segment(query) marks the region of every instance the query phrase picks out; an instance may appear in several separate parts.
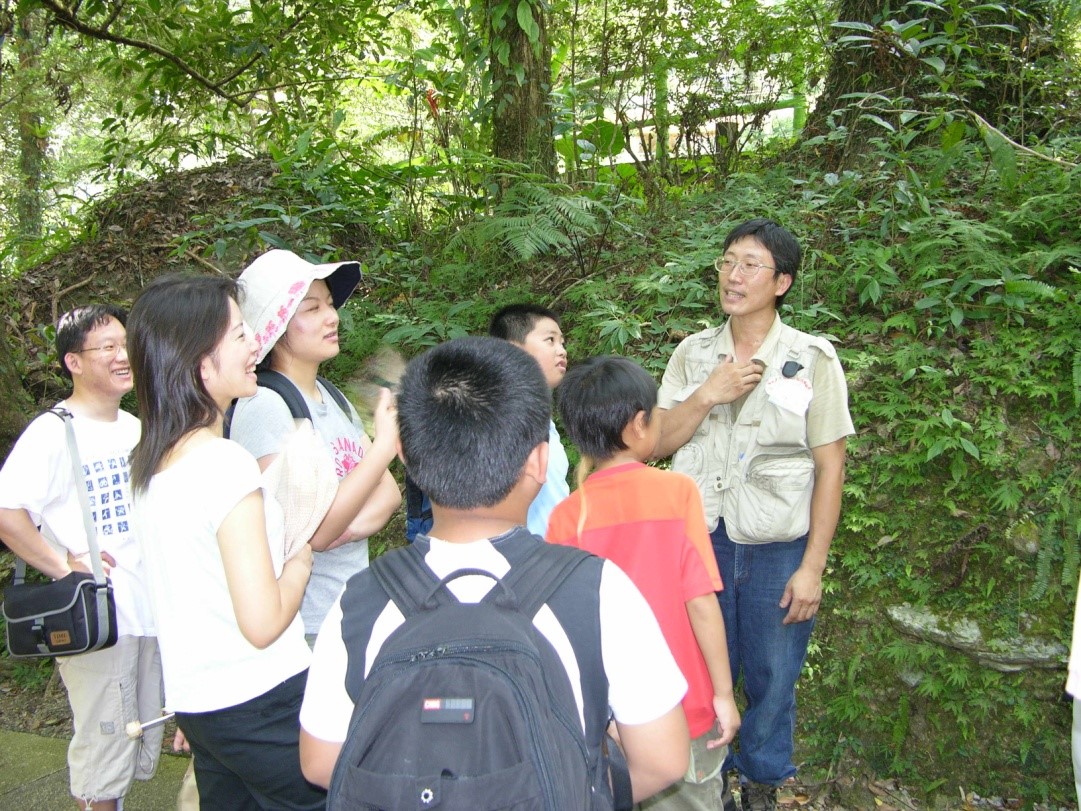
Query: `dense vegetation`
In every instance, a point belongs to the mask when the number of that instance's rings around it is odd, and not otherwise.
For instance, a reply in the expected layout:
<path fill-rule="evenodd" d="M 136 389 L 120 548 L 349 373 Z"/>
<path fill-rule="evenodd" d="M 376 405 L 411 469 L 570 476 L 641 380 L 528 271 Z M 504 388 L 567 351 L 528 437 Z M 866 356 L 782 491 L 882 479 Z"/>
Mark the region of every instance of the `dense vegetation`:
<path fill-rule="evenodd" d="M 249 254 L 279 244 L 313 255 L 363 258 L 367 293 L 349 304 L 336 376 L 345 380 L 384 342 L 409 354 L 452 336 L 480 331 L 495 307 L 531 297 L 565 310 L 572 358 L 606 351 L 633 355 L 658 376 L 678 339 L 718 319 L 711 261 L 729 226 L 750 216 L 773 216 L 794 230 L 806 247 L 805 262 L 783 315 L 794 326 L 834 337 L 848 373 L 854 420 L 843 514 L 801 698 L 801 751 L 806 779 L 825 779 L 855 766 L 903 779 L 928 794 L 957 797 L 957 787 L 1062 804 L 1072 801 L 1063 670 L 1029 666 L 1012 673 L 986 667 L 977 655 L 898 632 L 886 610 L 904 603 L 931 611 L 946 625 L 972 619 L 991 653 L 1011 652 L 1023 636 L 1067 645 L 1081 553 L 1081 346 L 1081 93 L 1076 48 L 1081 5 L 1075 2 L 791 2 L 657 3 L 423 2 L 395 10 L 359 0 L 312 4 L 318 30 L 287 3 L 271 10 L 213 2 L 61 5 L 48 0 L 7 7 L 25 27 L 17 71 L 4 70 L 4 93 L 35 105 L 37 135 L 58 145 L 20 168 L 7 156 L 0 167 L 30 203 L 1 202 L 6 268 L 14 286 L 45 258 L 101 240 L 99 211 L 77 205 L 63 218 L 59 201 L 92 176 L 109 189 L 176 167 L 185 159 L 269 154 L 277 170 L 267 188 L 164 238 L 177 259 L 234 272 Z M 18 342 L 15 361 L 23 376 L 47 361 L 47 342 Z M 521 124 L 536 91 L 546 95 L 540 131 Z M 8 144 L 24 131 L 12 104 L 0 109 Z M 770 108 L 794 106 L 792 124 L 771 128 Z M 522 136 L 512 144 L 497 137 L 514 115 Z M 808 90 L 820 93 L 807 127 L 801 130 Z M 659 123 L 675 134 L 650 146 L 648 134 Z M 630 144 L 631 162 L 612 159 Z"/>

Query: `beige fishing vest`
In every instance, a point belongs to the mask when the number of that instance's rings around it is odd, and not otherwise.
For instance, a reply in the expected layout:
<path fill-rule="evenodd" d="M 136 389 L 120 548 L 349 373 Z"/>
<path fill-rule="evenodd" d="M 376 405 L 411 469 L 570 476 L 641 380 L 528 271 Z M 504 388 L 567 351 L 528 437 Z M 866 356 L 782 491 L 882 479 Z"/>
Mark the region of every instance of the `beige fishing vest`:
<path fill-rule="evenodd" d="M 807 438 L 806 408 L 813 393 L 813 374 L 818 351 L 833 359 L 837 352 L 827 340 L 803 333 L 782 323 L 781 332 L 761 381 L 750 394 L 736 417 L 730 403 L 714 407 L 673 459 L 673 469 L 691 476 L 697 483 L 703 499 L 707 526 L 713 530 L 723 514 L 730 539 L 745 543 L 762 543 L 795 540 L 808 532 L 815 466 Z M 681 402 L 697 389 L 719 363 L 718 347 L 720 328 L 693 337 L 687 355 L 687 386 L 674 397 Z"/>

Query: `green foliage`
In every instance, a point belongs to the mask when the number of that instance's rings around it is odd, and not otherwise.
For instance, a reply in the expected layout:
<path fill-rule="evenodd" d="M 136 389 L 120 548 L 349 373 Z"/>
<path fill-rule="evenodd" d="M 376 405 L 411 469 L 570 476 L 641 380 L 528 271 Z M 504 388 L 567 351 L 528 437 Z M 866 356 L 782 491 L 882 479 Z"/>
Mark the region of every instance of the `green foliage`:
<path fill-rule="evenodd" d="M 300 130 L 287 132 L 288 141 L 269 144 L 269 151 L 280 171 L 275 177 L 273 199 L 261 201 L 239 200 L 236 215 L 223 220 L 204 218 L 198 223 L 204 227 L 185 234 L 178 242 L 176 252 L 181 255 L 194 248 L 202 250 L 219 263 L 228 265 L 237 259 L 270 248 L 286 248 L 317 258 L 324 258 L 365 243 L 373 224 L 378 224 L 396 204 L 376 171 L 362 163 L 347 160 L 334 136 L 311 126 Z M 350 155 L 358 162 L 362 156 Z"/>
<path fill-rule="evenodd" d="M 849 83 L 857 89 L 840 97 L 841 106 L 829 113 L 835 129 L 807 144 L 846 142 L 846 148 L 859 149 L 867 133 L 886 136 L 905 148 L 914 142 L 938 140 L 944 151 L 972 133 L 980 134 L 1002 183 L 1012 189 L 1020 180 L 1015 140 L 1023 141 L 1028 133 L 1071 132 L 1071 113 L 1064 117 L 1059 112 L 1072 107 L 1078 88 L 1062 55 L 1074 52 L 1078 17 L 1072 3 L 962 3 L 955 0 L 912 0 L 906 3 L 870 6 L 868 20 L 837 20 L 833 25 L 840 52 L 863 51 L 868 72 Z"/>
<path fill-rule="evenodd" d="M 599 233 L 603 226 L 602 216 L 608 213 L 601 203 L 586 196 L 569 194 L 567 189 L 532 178 L 521 178 L 509 186 L 495 204 L 491 215 L 479 219 L 461 229 L 448 246 L 451 251 L 464 250 L 474 254 L 496 247 L 511 261 L 526 262 L 544 254 L 558 255 L 577 254 L 581 260 L 584 243 Z"/>
<path fill-rule="evenodd" d="M 36 692 L 43 691 L 53 675 L 54 665 L 51 659 L 37 659 L 35 660 L 22 660 L 13 662 L 10 668 L 10 681 L 19 691 Z"/>

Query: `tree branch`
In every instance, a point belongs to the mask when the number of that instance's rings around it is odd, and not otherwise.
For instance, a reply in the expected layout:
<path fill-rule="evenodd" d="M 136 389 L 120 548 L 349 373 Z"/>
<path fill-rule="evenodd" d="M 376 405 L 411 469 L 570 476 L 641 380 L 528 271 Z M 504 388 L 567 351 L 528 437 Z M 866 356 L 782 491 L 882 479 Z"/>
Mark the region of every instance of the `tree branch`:
<path fill-rule="evenodd" d="M 102 30 L 108 30 L 119 16 L 124 7 L 124 0 L 116 0 L 112 13 L 110 15 L 103 25 L 101 26 Z"/>
<path fill-rule="evenodd" d="M 258 52 L 246 63 L 238 68 L 232 73 L 225 76 L 219 83 L 222 86 L 227 85 L 251 68 L 254 64 L 264 56 L 263 52 Z M 308 16 L 309 11 L 304 10 L 295 17 L 292 23 L 283 30 L 278 39 L 282 41 L 297 28 L 302 21 Z M 249 96 L 249 100 L 257 91 L 252 91 L 247 94 Z M 238 96 L 241 94 L 233 94 Z"/>
<path fill-rule="evenodd" d="M 977 113 L 973 111 L 969 110 L 969 114 L 974 118 L 979 127 L 985 128 L 995 133 L 1012 146 L 1021 152 L 1070 169 L 1076 169 L 1077 165 L 1056 157 L 1046 155 L 1036 151 L 1017 142 L 1010 138 L 997 128 L 992 125 Z"/>
<path fill-rule="evenodd" d="M 76 18 L 73 11 L 66 8 L 57 0 L 40 0 L 43 6 L 53 12 L 57 22 L 61 25 L 89 37 L 134 48 L 158 55 L 175 65 L 180 70 L 215 95 L 230 103 L 241 107 L 246 106 L 233 95 L 226 92 L 220 84 L 205 76 L 193 66 L 177 55 L 153 43 L 116 34 L 105 29 L 92 26 Z"/>
<path fill-rule="evenodd" d="M 231 94 L 233 98 L 251 97 L 264 93 L 292 87 L 303 87 L 320 84 L 332 83 L 352 80 L 383 79 L 386 75 L 368 74 L 345 74 L 313 79 L 306 79 L 293 82 L 286 82 L 254 88 Z"/>

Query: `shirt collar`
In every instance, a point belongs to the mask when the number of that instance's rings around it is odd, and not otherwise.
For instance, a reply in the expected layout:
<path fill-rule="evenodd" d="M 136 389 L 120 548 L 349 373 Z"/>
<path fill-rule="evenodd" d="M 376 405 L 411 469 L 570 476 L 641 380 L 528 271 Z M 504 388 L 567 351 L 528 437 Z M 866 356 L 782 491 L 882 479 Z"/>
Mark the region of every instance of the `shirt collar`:
<path fill-rule="evenodd" d="M 773 322 L 762 343 L 752 356 L 752 360 L 757 360 L 768 368 L 768 360 L 773 354 L 779 340 L 783 322 L 775 312 Z M 726 355 L 734 355 L 734 341 L 731 329 L 731 320 L 729 319 L 723 326 L 721 332 L 719 350 Z"/>

